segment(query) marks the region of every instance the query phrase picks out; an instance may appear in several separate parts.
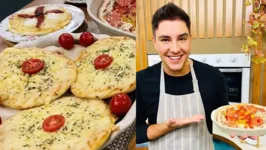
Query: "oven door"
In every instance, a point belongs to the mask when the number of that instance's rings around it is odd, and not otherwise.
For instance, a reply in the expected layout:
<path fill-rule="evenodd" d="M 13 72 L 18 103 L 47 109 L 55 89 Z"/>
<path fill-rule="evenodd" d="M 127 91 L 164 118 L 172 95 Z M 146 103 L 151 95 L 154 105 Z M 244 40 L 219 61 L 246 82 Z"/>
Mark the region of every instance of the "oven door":
<path fill-rule="evenodd" d="M 228 88 L 228 99 L 230 104 L 235 103 L 248 103 L 249 101 L 249 91 L 250 73 L 250 68 L 219 68 L 219 69 L 223 74 L 226 80 Z"/>

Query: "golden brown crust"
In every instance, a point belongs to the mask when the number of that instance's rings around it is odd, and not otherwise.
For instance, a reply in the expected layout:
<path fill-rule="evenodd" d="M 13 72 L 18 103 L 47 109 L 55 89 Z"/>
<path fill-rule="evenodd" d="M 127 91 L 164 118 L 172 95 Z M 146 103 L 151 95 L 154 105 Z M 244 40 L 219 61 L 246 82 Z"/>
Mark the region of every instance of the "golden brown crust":
<path fill-rule="evenodd" d="M 64 94 L 75 81 L 77 76 L 77 72 L 75 64 L 70 60 L 63 56 L 55 53 L 43 50 L 39 48 L 26 48 L 22 49 L 12 48 L 6 48 L 0 55 L 0 82 L 0 104 L 10 108 L 19 109 L 24 109 L 44 105 L 42 104 L 47 104 Z M 30 75 L 23 73 L 20 67 L 22 62 L 31 58 L 37 58 L 41 59 L 45 61 L 45 68 L 36 74 Z"/>
<path fill-rule="evenodd" d="M 108 98 L 120 93 L 127 93 L 133 91 L 136 87 L 136 83 L 135 74 L 136 70 L 135 63 L 135 41 L 129 38 L 125 37 L 112 37 L 103 39 L 96 42 L 85 50 L 80 57 L 76 62 L 78 70 L 78 76 L 76 82 L 71 86 L 71 90 L 74 95 L 78 97 L 85 98 L 92 98 L 103 99 Z M 111 65 L 106 68 L 102 70 L 95 70 L 93 63 L 94 59 L 101 54 L 107 54 L 113 57 L 113 61 Z"/>

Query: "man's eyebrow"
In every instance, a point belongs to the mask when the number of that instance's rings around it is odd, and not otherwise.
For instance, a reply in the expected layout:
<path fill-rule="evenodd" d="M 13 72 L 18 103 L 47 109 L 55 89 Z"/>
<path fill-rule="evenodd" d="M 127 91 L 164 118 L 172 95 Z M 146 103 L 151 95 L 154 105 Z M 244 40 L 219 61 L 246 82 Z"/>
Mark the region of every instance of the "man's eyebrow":
<path fill-rule="evenodd" d="M 183 33 L 177 36 L 180 38 L 181 37 L 188 36 L 190 34 L 186 33 Z M 170 36 L 166 35 L 162 35 L 157 38 L 161 39 L 166 38 L 170 38 Z"/>
<path fill-rule="evenodd" d="M 182 33 L 184 34 L 180 34 L 178 37 L 188 36 L 188 33 Z"/>
<path fill-rule="evenodd" d="M 162 35 L 157 38 L 161 39 L 165 38 L 169 38 L 171 37 L 166 35 Z"/>

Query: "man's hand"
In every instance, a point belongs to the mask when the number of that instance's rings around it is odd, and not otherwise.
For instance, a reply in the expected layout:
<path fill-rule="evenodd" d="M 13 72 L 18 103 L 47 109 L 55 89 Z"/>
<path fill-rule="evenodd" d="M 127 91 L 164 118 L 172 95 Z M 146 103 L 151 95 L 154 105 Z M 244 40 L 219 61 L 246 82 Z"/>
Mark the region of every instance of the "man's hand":
<path fill-rule="evenodd" d="M 244 135 L 242 136 L 238 136 L 239 139 L 244 140 L 248 138 L 255 140 L 257 140 L 259 136 L 252 136 Z M 230 137 L 233 138 L 237 135 L 231 134 L 230 133 Z"/>
<path fill-rule="evenodd" d="M 166 123 L 165 123 L 167 127 L 171 128 L 175 128 L 183 126 L 188 124 L 193 123 L 199 122 L 204 119 L 204 116 L 202 114 L 198 114 L 187 118 L 176 118 L 178 119 L 173 118 L 166 121 Z"/>
<path fill-rule="evenodd" d="M 166 122 L 162 123 L 154 124 L 149 126 L 147 130 L 147 136 L 149 140 L 154 140 L 176 129 L 177 128 L 181 127 L 188 124 L 193 123 L 200 122 L 205 117 L 201 114 L 196 114 L 198 115 L 193 115 L 192 117 L 184 118 L 178 118 L 168 119 Z"/>

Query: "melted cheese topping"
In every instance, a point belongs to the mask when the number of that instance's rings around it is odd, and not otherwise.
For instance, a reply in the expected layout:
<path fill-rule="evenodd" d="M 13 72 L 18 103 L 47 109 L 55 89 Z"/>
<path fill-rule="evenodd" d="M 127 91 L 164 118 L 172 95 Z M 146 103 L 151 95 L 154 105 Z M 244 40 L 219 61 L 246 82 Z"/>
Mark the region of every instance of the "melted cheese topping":
<path fill-rule="evenodd" d="M 131 23 L 125 22 L 121 25 L 123 26 L 120 26 L 121 29 L 127 31 L 129 31 L 132 26 L 133 28 L 133 25 Z"/>
<path fill-rule="evenodd" d="M 43 104 L 47 104 L 58 97 L 65 93 L 70 86 L 76 79 L 76 67 L 71 61 L 64 57 L 51 52 L 36 48 L 19 49 L 13 48 L 8 48 L 3 51 L 0 55 L 0 103 L 8 107 L 18 109 L 31 108 L 29 107 L 39 106 Z M 33 58 L 37 58 L 42 60 L 45 62 L 45 66 L 42 70 L 35 74 L 30 75 L 22 72 L 21 66 L 24 61 Z"/>
<path fill-rule="evenodd" d="M 29 7 L 31 8 L 24 9 L 19 12 L 21 13 L 30 14 L 34 14 L 34 13 L 36 9 L 36 7 Z"/>
<path fill-rule="evenodd" d="M 25 26 L 36 26 L 37 22 L 37 19 L 35 18 L 31 18 L 33 19 L 27 19 L 24 23 Z"/>
<path fill-rule="evenodd" d="M 12 118 L 4 122 L 4 124 L 0 127 L 0 131 L 6 133 L 1 135 L 4 139 L 2 142 L 0 139 L 0 149 L 9 150 L 15 149 L 24 150 L 67 150 L 90 149 L 96 149 L 100 147 L 105 141 L 109 136 L 111 132 L 114 127 L 115 118 L 111 116 L 110 111 L 108 107 L 103 101 L 99 100 L 89 100 L 85 101 L 74 97 L 64 97 L 48 105 L 20 112 Z M 45 119 L 50 116 L 55 114 L 59 114 L 64 116 L 65 120 L 65 124 L 58 130 L 54 132 L 47 132 L 42 129 L 42 124 Z"/>
<path fill-rule="evenodd" d="M 46 15 L 47 19 L 56 20 L 56 19 L 60 19 L 60 14 L 51 13 Z"/>
<path fill-rule="evenodd" d="M 110 97 L 118 93 L 111 93 L 115 90 L 120 90 L 120 92 L 131 92 L 126 90 L 132 85 L 134 85 L 135 81 L 136 64 L 135 60 L 135 41 L 129 38 L 121 37 L 113 37 L 106 39 L 100 40 L 95 43 L 86 49 L 85 53 L 82 55 L 80 60 L 76 62 L 78 69 L 78 75 L 76 83 L 72 87 L 80 90 L 76 91 L 71 90 L 76 95 L 81 97 L 92 98 L 101 98 L 99 99 Z M 94 62 L 95 58 L 103 54 L 107 54 L 113 58 L 113 62 L 107 68 L 103 69 L 95 69 Z M 85 93 L 90 94 L 96 93 L 93 97 L 87 96 L 85 97 Z"/>

